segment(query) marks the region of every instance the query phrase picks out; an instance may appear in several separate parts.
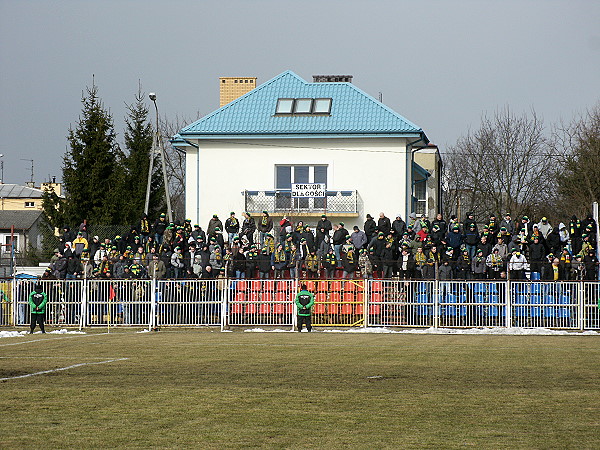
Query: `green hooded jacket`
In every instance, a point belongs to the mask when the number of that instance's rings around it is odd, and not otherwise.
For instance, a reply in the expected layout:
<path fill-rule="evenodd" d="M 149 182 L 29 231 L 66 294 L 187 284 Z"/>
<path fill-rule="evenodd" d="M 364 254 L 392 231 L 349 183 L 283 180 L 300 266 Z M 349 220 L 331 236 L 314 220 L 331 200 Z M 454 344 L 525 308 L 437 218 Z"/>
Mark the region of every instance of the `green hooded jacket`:
<path fill-rule="evenodd" d="M 30 293 L 28 301 L 30 306 L 31 312 L 33 314 L 45 314 L 45 310 L 48 299 L 46 293 L 42 291 L 43 292 L 36 292 L 35 290 Z"/>
<path fill-rule="evenodd" d="M 301 290 L 297 295 L 295 301 L 298 311 L 298 316 L 311 316 L 311 309 L 315 302 L 314 295 L 310 292 L 306 290 Z"/>

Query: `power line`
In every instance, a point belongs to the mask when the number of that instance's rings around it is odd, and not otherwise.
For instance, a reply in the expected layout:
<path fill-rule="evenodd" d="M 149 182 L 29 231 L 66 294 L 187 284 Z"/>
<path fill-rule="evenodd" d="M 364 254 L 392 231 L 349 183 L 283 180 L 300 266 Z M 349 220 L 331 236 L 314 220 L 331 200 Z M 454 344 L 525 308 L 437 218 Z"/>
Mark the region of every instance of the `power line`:
<path fill-rule="evenodd" d="M 326 150 L 334 151 L 355 152 L 378 153 L 384 153 L 399 154 L 399 152 L 391 150 L 359 149 L 345 148 L 316 147 L 312 146 L 304 146 L 284 145 L 260 143 L 242 142 L 235 142 L 238 140 L 220 139 L 202 139 L 202 142 L 225 143 L 236 145 L 251 146 L 284 148 L 303 149 Z M 479 153 L 463 152 L 440 151 L 438 147 L 438 152 L 442 155 L 473 156 L 485 156 L 486 154 Z M 545 157 L 565 157 L 565 154 L 543 153 L 536 153 L 536 156 Z M 487 155 L 492 156 L 511 156 L 512 154 L 505 152 L 494 152 Z"/>

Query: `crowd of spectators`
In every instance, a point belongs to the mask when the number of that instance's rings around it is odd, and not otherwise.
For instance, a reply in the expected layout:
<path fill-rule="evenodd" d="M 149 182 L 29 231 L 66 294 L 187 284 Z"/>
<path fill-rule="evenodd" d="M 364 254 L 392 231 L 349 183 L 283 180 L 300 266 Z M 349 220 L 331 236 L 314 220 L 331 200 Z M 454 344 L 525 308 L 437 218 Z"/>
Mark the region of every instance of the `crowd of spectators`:
<path fill-rule="evenodd" d="M 324 213 L 314 228 L 300 220 L 294 223 L 286 216 L 275 223 L 267 211 L 255 219 L 246 211 L 240 221 L 232 211 L 224 224 L 215 213 L 204 230 L 189 220 L 168 222 L 164 213 L 152 223 L 145 214 L 127 235 L 100 240 L 98 236 L 89 236 L 85 222 L 74 230 L 65 226 L 43 279 L 125 279 L 148 278 L 164 279 L 233 277 L 238 278 L 340 278 L 461 279 L 524 279 L 527 272 L 542 280 L 596 280 L 598 272 L 598 261 L 596 257 L 596 223 L 590 214 L 582 221 L 573 215 L 568 224 L 551 225 L 545 216 L 538 223 L 524 216 L 515 221 L 508 212 L 501 218 L 493 215 L 483 223 L 477 223 L 471 213 L 460 223 L 454 215 L 447 222 L 439 213 L 432 222 L 424 215 L 411 214 L 406 223 L 399 215 L 393 221 L 380 212 L 377 221 L 368 213 L 362 229 L 357 226 L 348 231 L 343 222 L 333 224 Z"/>

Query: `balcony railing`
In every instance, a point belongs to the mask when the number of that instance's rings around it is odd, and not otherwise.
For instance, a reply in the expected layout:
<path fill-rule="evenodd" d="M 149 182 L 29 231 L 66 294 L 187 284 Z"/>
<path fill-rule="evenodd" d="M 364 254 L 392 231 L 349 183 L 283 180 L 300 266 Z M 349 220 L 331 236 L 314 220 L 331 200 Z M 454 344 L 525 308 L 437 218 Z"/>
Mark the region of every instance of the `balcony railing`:
<path fill-rule="evenodd" d="M 358 214 L 359 210 L 359 197 L 356 191 L 327 191 L 326 197 L 320 198 L 291 198 L 291 191 L 278 190 L 274 191 L 254 191 L 244 190 L 245 204 L 245 210 L 251 213 L 260 213 L 265 210 L 269 212 L 294 212 L 308 214 L 337 213 L 338 214 Z"/>

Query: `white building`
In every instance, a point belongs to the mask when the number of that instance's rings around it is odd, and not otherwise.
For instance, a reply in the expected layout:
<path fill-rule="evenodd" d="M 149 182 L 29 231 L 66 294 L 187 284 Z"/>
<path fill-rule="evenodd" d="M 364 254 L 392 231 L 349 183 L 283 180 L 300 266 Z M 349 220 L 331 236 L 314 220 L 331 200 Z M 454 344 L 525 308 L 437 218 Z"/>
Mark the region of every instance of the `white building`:
<path fill-rule="evenodd" d="M 367 212 L 376 217 L 382 211 L 393 220 L 400 213 L 404 219 L 414 210 L 413 181 L 427 176 L 427 172 L 414 162 L 414 152 L 429 143 L 422 129 L 348 82 L 307 82 L 292 72 L 286 71 L 237 99 L 184 128 L 173 140 L 174 145 L 186 150 L 186 217 L 204 227 L 215 213 L 224 220 L 232 210 L 239 214 L 244 210 L 256 216 L 266 209 L 275 219 L 284 215 L 314 224 L 324 212 L 333 221 L 345 221 L 347 228 L 355 224 L 362 226 Z M 322 183 L 326 185 L 326 198 L 291 198 L 292 183 Z"/>

